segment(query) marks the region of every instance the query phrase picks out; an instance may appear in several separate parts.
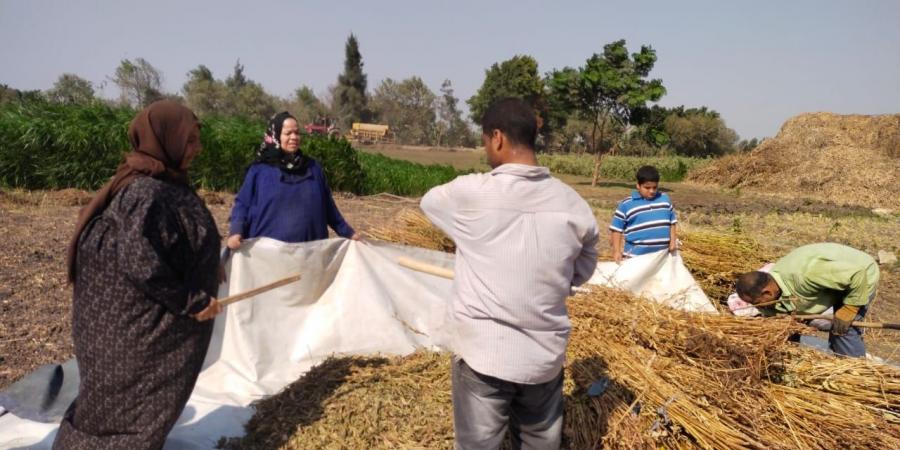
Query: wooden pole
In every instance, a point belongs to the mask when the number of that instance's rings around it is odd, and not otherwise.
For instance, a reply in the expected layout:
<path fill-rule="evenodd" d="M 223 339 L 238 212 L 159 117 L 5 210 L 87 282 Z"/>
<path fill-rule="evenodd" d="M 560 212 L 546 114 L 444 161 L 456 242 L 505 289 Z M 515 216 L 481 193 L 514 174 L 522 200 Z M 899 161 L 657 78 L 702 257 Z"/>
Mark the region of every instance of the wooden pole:
<path fill-rule="evenodd" d="M 900 323 L 865 322 L 859 321 L 852 322 L 852 326 L 867 328 L 876 328 L 900 330 Z M 799 320 L 814 320 L 818 319 L 833 320 L 835 316 L 827 315 L 791 315 L 789 316 Z"/>
<path fill-rule="evenodd" d="M 220 299 L 217 301 L 221 306 L 225 306 L 240 301 L 253 297 L 257 295 L 277 288 L 301 280 L 301 274 L 296 274 L 256 288 L 237 294 Z"/>
<path fill-rule="evenodd" d="M 444 268 L 412 259 L 408 257 L 402 256 L 397 261 L 399 265 L 413 270 L 432 275 L 448 279 L 454 279 L 454 271 L 449 269 Z"/>

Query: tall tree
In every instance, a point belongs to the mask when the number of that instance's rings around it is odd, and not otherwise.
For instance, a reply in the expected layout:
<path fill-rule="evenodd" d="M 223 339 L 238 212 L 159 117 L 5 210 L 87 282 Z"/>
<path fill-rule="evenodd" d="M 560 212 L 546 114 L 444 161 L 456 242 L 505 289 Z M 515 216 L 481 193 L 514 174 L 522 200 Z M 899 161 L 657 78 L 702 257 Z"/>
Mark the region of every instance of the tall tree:
<path fill-rule="evenodd" d="M 484 113 L 495 100 L 506 97 L 513 97 L 522 98 L 534 108 L 539 117 L 540 123 L 546 115 L 546 108 L 544 90 L 544 82 L 538 73 L 538 63 L 533 57 L 526 55 L 518 55 L 501 63 L 495 63 L 486 71 L 485 80 L 477 92 L 467 101 L 470 111 L 470 116 L 473 122 L 480 123 Z"/>
<path fill-rule="evenodd" d="M 301 125 L 309 123 L 319 123 L 324 120 L 329 118 L 328 108 L 318 97 L 310 87 L 304 85 L 297 89 L 291 102 L 289 102 L 289 108 L 298 120 Z"/>
<path fill-rule="evenodd" d="M 551 90 L 558 104 L 574 112 L 593 125 L 588 147 L 596 156 L 592 185 L 596 185 L 599 178 L 602 157 L 615 148 L 617 140 L 633 125 L 632 116 L 634 112 L 646 108 L 646 102 L 659 100 L 666 92 L 660 79 L 647 79 L 657 59 L 655 50 L 648 46 L 642 46 L 640 51 L 629 56 L 624 39 L 604 46 L 603 54 L 592 55 L 580 69 L 565 68 L 551 73 Z"/>
<path fill-rule="evenodd" d="M 224 82 L 224 91 L 222 113 L 231 116 L 237 116 L 255 120 L 266 120 L 274 114 L 278 103 L 277 99 L 266 91 L 260 84 L 248 78 L 244 73 L 244 66 L 237 60 L 233 72 Z"/>
<path fill-rule="evenodd" d="M 187 73 L 188 79 L 183 86 L 182 91 L 184 95 L 186 105 L 201 117 L 218 114 L 222 113 L 225 89 L 222 82 L 215 80 L 213 74 L 209 68 L 202 64 Z"/>
<path fill-rule="evenodd" d="M 366 92 L 367 86 L 367 77 L 363 70 L 362 56 L 359 50 L 358 41 L 352 33 L 348 38 L 345 47 L 345 59 L 343 72 L 338 78 L 338 83 L 334 92 L 335 111 L 344 129 L 349 129 L 353 121 L 368 121 L 367 98 Z"/>
<path fill-rule="evenodd" d="M 414 76 L 408 79 L 397 82 L 389 78 L 385 79 L 374 92 L 371 103 L 375 114 L 377 114 L 379 121 L 388 123 L 400 143 L 422 145 L 431 144 L 435 119 L 434 105 L 437 98 L 419 77 Z"/>
<path fill-rule="evenodd" d="M 64 73 L 57 80 L 52 88 L 45 92 L 46 97 L 51 101 L 59 103 L 72 104 L 87 104 L 94 100 L 95 94 L 93 84 L 89 81 L 70 73 Z"/>
<path fill-rule="evenodd" d="M 738 141 L 738 134 L 727 126 L 718 113 L 696 110 L 688 110 L 685 114 L 670 114 L 664 121 L 665 130 L 670 140 L 670 144 L 676 153 L 688 156 L 701 157 L 719 156 L 733 151 Z"/>
<path fill-rule="evenodd" d="M 10 87 L 4 84 L 0 84 L 0 105 L 11 102 L 23 102 L 40 101 L 42 98 L 42 94 L 40 90 L 34 90 L 24 91 Z"/>
<path fill-rule="evenodd" d="M 441 95 L 437 105 L 436 142 L 437 145 L 457 146 L 467 146 L 471 144 L 470 139 L 471 135 L 470 130 L 463 118 L 458 106 L 458 100 L 455 96 L 451 81 L 448 79 L 442 83 L 440 91 Z"/>
<path fill-rule="evenodd" d="M 120 88 L 122 101 L 137 107 L 142 108 L 159 99 L 164 97 L 161 90 L 162 74 L 144 58 L 138 58 L 133 62 L 128 59 L 122 60 L 116 71 L 112 81 Z"/>

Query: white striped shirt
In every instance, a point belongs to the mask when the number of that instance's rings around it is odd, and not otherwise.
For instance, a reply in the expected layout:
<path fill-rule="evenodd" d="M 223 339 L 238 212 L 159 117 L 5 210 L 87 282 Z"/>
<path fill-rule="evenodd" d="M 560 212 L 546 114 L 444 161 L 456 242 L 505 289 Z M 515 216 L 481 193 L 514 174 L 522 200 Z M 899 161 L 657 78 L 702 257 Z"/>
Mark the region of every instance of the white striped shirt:
<path fill-rule="evenodd" d="M 451 349 L 477 372 L 515 383 L 538 384 L 552 380 L 561 371 L 571 326 L 565 302 L 572 286 L 582 284 L 590 278 L 596 266 L 598 233 L 597 223 L 589 206 L 572 188 L 550 176 L 548 168 L 516 164 L 505 164 L 488 173 L 462 176 L 449 183 L 430 190 L 422 199 L 421 206 L 426 215 L 455 241 L 457 248 L 455 266 L 454 297 L 448 304 L 447 319 Z"/>

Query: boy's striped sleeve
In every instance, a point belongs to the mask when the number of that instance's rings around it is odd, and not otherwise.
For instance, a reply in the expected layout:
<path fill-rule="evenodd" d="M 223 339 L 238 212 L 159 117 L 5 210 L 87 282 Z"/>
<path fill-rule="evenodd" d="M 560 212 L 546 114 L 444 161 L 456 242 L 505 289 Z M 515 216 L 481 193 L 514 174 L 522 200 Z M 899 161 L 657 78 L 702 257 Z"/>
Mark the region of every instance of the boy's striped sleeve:
<path fill-rule="evenodd" d="M 626 218 L 625 214 L 623 210 L 623 204 L 620 202 L 615 211 L 612 219 L 610 223 L 609 229 L 616 232 L 623 232 L 625 228 L 626 224 Z"/>

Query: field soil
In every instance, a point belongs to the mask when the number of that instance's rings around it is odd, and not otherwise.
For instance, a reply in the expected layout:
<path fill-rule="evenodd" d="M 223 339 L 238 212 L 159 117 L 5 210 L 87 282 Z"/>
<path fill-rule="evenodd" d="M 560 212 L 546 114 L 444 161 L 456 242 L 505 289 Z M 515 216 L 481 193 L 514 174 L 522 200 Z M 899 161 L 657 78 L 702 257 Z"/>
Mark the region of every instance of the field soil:
<path fill-rule="evenodd" d="M 79 209 L 91 198 L 89 193 L 75 190 L 51 191 L 0 191 L 0 301 L 0 390 L 41 365 L 65 360 L 72 356 L 71 327 L 71 291 L 65 282 L 65 249 Z M 783 254 L 796 245 L 826 240 L 844 242 L 874 254 L 880 249 L 895 251 L 900 234 L 895 217 L 882 218 L 861 207 L 843 206 L 823 202 L 735 192 L 688 183 L 668 183 L 663 186 L 673 197 L 684 229 L 741 231 L 752 235 L 775 254 Z M 387 196 L 359 197 L 337 194 L 336 201 L 349 222 L 362 232 L 386 224 L 403 209 L 417 207 L 417 200 Z M 605 181 L 593 188 L 587 178 L 560 176 L 588 200 L 596 212 L 603 234 L 600 246 L 601 253 L 609 254 L 606 225 L 617 202 L 630 193 L 631 183 L 624 181 Z M 870 314 L 872 320 L 900 322 L 900 267 L 883 265 L 879 297 Z M 869 352 L 894 361 L 900 360 L 900 332 L 883 331 L 868 334 Z M 201 192 L 224 234 L 233 199 L 233 194 Z"/>

